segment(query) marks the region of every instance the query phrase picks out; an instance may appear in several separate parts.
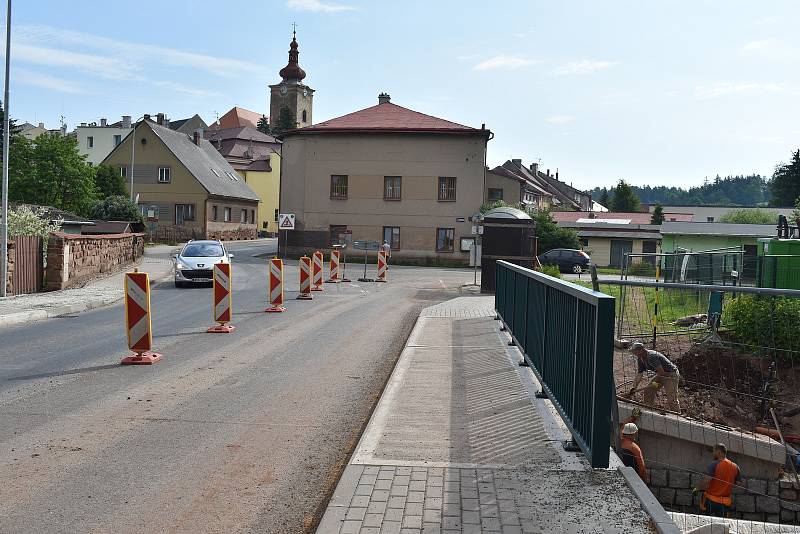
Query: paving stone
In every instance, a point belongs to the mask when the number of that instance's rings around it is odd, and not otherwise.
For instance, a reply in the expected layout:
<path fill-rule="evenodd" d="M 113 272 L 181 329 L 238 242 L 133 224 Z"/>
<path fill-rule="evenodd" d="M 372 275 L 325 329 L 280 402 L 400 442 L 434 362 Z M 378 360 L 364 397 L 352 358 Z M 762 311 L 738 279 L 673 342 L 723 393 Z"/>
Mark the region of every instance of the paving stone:
<path fill-rule="evenodd" d="M 442 498 L 425 498 L 425 509 L 441 509 L 443 504 Z"/>
<path fill-rule="evenodd" d="M 383 519 L 383 514 L 371 514 L 367 513 L 363 519 L 362 525 L 362 529 L 365 527 L 380 527 L 382 523 Z"/>
<path fill-rule="evenodd" d="M 431 476 L 443 476 L 444 474 L 444 468 L 438 467 L 428 468 L 428 475 Z"/>
<path fill-rule="evenodd" d="M 421 491 L 409 491 L 407 497 L 406 501 L 409 503 L 420 503 L 424 502 L 425 494 Z"/>
<path fill-rule="evenodd" d="M 359 495 L 355 495 L 350 504 L 351 507 L 367 507 L 370 500 L 370 496 Z"/>
<path fill-rule="evenodd" d="M 427 486 L 426 489 L 426 497 L 437 497 L 441 498 L 443 494 L 443 489 L 441 486 L 437 487 Z"/>
<path fill-rule="evenodd" d="M 371 497 L 371 502 L 376 501 L 387 501 L 389 498 L 389 490 L 373 490 Z"/>
<path fill-rule="evenodd" d="M 460 503 L 456 502 L 452 502 L 448 503 L 447 502 L 443 504 L 442 512 L 444 516 L 455 516 L 460 517 L 461 511 L 461 507 Z"/>
<path fill-rule="evenodd" d="M 412 469 L 411 467 L 396 467 L 395 470 L 396 475 L 405 476 L 410 476 Z"/>
<path fill-rule="evenodd" d="M 373 486 L 369 485 L 359 484 L 356 488 L 355 495 L 364 495 L 369 496 L 372 494 L 373 490 Z"/>
<path fill-rule="evenodd" d="M 380 534 L 399 534 L 401 530 L 401 522 L 396 522 L 384 521 L 380 530 Z"/>
<path fill-rule="evenodd" d="M 442 514 L 442 509 L 425 509 L 423 516 L 423 522 L 428 523 L 434 522 L 438 524 L 441 522 Z"/>
<path fill-rule="evenodd" d="M 462 524 L 479 524 L 480 520 L 479 512 L 475 511 L 462 511 Z"/>
<path fill-rule="evenodd" d="M 397 522 L 401 522 L 403 517 L 404 509 L 400 508 L 387 508 L 384 514 L 384 521 Z"/>
<path fill-rule="evenodd" d="M 425 480 L 412 480 L 409 485 L 409 491 L 419 491 L 424 492 L 425 490 L 426 485 Z"/>
<path fill-rule="evenodd" d="M 481 517 L 481 524 L 483 531 L 499 531 L 501 527 L 499 518 L 495 517 Z"/>
<path fill-rule="evenodd" d="M 422 532 L 424 534 L 441 534 L 441 525 L 437 522 L 432 523 L 423 523 L 423 527 Z"/>
<path fill-rule="evenodd" d="M 381 469 L 377 477 L 380 481 L 380 479 L 385 480 L 390 480 L 394 478 L 394 469 L 388 470 Z"/>
<path fill-rule="evenodd" d="M 479 511 L 480 509 L 479 501 L 476 499 L 462 499 L 461 506 L 462 510 L 469 511 Z"/>
<path fill-rule="evenodd" d="M 515 512 L 508 512 L 500 511 L 500 521 L 502 525 L 520 525 L 520 520 L 518 514 Z"/>
<path fill-rule="evenodd" d="M 359 534 L 380 534 L 380 527 L 366 527 L 362 526 L 361 531 L 360 529 Z"/>
<path fill-rule="evenodd" d="M 399 496 L 393 496 L 388 499 L 387 508 L 401 508 L 401 509 L 405 507 L 406 501 L 405 497 Z"/>
<path fill-rule="evenodd" d="M 480 524 L 463 524 L 462 527 L 462 534 L 484 534 L 484 533 Z"/>
<path fill-rule="evenodd" d="M 416 515 L 423 516 L 423 503 L 406 503 L 405 510 L 405 515 Z"/>
<path fill-rule="evenodd" d="M 380 466 L 365 466 L 364 469 L 363 474 L 366 475 L 377 475 L 380 471 Z"/>
<path fill-rule="evenodd" d="M 346 520 L 355 520 L 360 521 L 364 519 L 366 512 L 366 507 L 360 508 L 362 507 L 356 508 L 349 508 L 345 517 Z"/>
<path fill-rule="evenodd" d="M 361 526 L 361 521 L 344 521 L 341 528 L 340 533 L 343 534 L 359 534 Z"/>
<path fill-rule="evenodd" d="M 497 505 L 497 498 L 495 493 L 487 493 L 479 493 L 479 500 L 481 504 L 492 505 Z"/>
<path fill-rule="evenodd" d="M 379 490 L 390 490 L 392 481 L 391 479 L 378 479 L 374 485 L 374 489 Z"/>
<path fill-rule="evenodd" d="M 456 492 L 449 492 L 445 491 L 443 494 L 443 503 L 460 503 L 461 499 L 460 493 Z"/>
<path fill-rule="evenodd" d="M 411 528 L 401 528 L 400 533 L 401 534 L 421 534 L 421 529 Z"/>
<path fill-rule="evenodd" d="M 406 475 L 396 475 L 393 480 L 393 485 L 404 486 L 408 486 L 411 479 L 411 478 L 410 474 Z"/>
<path fill-rule="evenodd" d="M 444 480 L 442 476 L 429 476 L 427 479 L 427 485 L 436 487 L 439 486 L 443 486 L 444 482 Z"/>
<path fill-rule="evenodd" d="M 427 477 L 427 472 L 423 470 L 424 471 L 412 471 L 412 473 L 410 479 L 412 481 L 425 481 Z"/>
<path fill-rule="evenodd" d="M 359 480 L 359 484 L 363 484 L 374 485 L 377 479 L 377 475 L 375 474 L 363 474 Z"/>
<path fill-rule="evenodd" d="M 402 523 L 402 527 L 404 528 L 421 529 L 422 525 L 422 515 L 404 515 Z"/>
<path fill-rule="evenodd" d="M 399 486 L 394 484 L 391 488 L 390 493 L 391 496 L 400 496 L 405 497 L 409 491 L 409 487 L 406 485 Z"/>
<path fill-rule="evenodd" d="M 502 499 L 498 501 L 498 507 L 501 512 L 516 512 L 517 507 L 513 499 Z"/>
<path fill-rule="evenodd" d="M 442 522 L 442 526 L 445 531 L 450 530 L 460 532 L 461 526 L 462 524 L 460 516 L 445 516 Z"/>
<path fill-rule="evenodd" d="M 383 514 L 386 510 L 386 501 L 374 501 L 370 502 L 367 508 L 367 514 Z"/>
<path fill-rule="evenodd" d="M 523 534 L 523 530 L 522 530 L 521 526 L 503 526 L 502 529 L 502 534 Z"/>

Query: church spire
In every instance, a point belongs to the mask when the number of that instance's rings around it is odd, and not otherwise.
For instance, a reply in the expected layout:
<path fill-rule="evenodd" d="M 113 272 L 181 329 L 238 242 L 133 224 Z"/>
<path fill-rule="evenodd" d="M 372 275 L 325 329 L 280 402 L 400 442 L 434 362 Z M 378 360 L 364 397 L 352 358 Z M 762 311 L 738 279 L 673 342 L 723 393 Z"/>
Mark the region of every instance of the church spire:
<path fill-rule="evenodd" d="M 305 78 L 306 74 L 304 70 L 299 65 L 299 57 L 298 44 L 296 38 L 296 25 L 293 23 L 293 38 L 290 44 L 289 59 L 287 66 L 280 70 L 279 74 L 282 78 L 284 82 L 290 82 L 299 83 Z"/>

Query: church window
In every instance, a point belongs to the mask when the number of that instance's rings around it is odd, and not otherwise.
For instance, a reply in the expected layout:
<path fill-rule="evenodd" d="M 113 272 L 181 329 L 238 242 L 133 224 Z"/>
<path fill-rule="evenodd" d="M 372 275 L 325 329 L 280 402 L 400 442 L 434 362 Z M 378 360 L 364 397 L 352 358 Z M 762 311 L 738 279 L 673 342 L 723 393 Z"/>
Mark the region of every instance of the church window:
<path fill-rule="evenodd" d="M 304 123 L 307 122 L 307 112 L 308 111 L 304 110 L 302 112 L 302 120 Z"/>

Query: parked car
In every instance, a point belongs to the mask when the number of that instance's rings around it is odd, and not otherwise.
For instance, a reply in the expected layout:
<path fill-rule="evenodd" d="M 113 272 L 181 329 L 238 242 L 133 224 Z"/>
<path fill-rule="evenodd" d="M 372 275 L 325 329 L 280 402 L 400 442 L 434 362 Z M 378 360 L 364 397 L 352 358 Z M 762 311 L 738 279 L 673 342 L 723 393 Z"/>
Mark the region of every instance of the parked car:
<path fill-rule="evenodd" d="M 228 252 L 223 244 L 216 240 L 200 240 L 188 242 L 174 258 L 174 278 L 176 287 L 183 287 L 187 285 L 199 283 L 213 283 L 213 266 L 217 263 L 230 263 L 234 255 Z"/>
<path fill-rule="evenodd" d="M 587 270 L 591 263 L 590 256 L 581 250 L 567 249 L 553 249 L 537 257 L 541 264 L 556 265 L 561 271 L 565 272 L 580 273 Z"/>

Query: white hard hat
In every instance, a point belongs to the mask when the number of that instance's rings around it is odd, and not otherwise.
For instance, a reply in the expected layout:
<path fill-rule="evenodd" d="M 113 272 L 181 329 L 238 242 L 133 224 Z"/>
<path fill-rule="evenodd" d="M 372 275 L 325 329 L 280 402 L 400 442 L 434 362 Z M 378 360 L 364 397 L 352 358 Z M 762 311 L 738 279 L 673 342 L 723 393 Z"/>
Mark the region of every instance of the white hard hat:
<path fill-rule="evenodd" d="M 632 435 L 638 432 L 638 428 L 636 424 L 631 422 L 632 423 L 627 423 L 623 426 L 622 433 L 624 435 Z"/>

